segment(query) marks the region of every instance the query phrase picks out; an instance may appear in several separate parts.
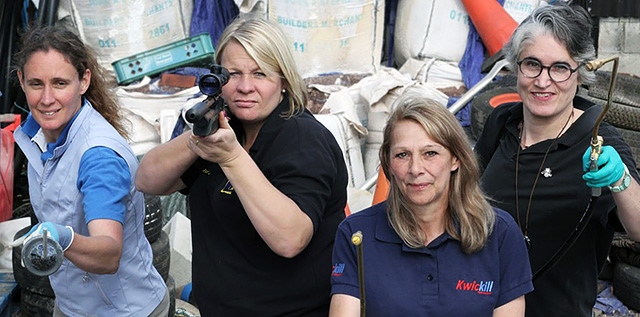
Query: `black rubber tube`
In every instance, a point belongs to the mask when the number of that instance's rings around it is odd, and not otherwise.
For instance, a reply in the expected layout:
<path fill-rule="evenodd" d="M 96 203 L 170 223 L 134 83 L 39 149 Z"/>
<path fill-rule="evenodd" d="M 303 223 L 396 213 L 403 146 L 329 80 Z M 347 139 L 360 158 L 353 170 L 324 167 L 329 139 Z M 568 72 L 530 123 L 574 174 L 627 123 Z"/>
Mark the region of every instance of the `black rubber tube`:
<path fill-rule="evenodd" d="M 2 20 L 0 23 L 0 29 L 4 30 L 0 36 L 0 83 L 1 81 L 0 90 L 2 93 L 0 108 L 0 113 L 10 113 L 16 92 L 16 87 L 12 86 L 11 73 L 11 63 L 15 39 L 19 23 L 20 13 L 22 9 L 22 2 L 18 1 L 5 1 L 2 13 Z"/>

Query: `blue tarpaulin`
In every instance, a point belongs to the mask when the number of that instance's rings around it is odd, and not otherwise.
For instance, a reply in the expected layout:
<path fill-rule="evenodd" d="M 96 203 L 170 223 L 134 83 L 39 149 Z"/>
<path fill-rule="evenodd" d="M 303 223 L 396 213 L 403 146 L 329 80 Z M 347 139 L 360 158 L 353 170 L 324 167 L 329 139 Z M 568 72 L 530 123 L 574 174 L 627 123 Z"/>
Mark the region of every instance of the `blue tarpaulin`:
<path fill-rule="evenodd" d="M 614 316 L 632 316 L 632 312 L 619 300 L 613 295 L 612 291 L 611 284 L 607 282 L 604 282 L 606 286 L 598 295 L 594 308 L 603 312 L 609 316 L 613 316 L 616 314 L 618 314 Z"/>
<path fill-rule="evenodd" d="M 220 36 L 224 29 L 239 13 L 239 9 L 233 0 L 217 0 L 213 1 L 209 0 L 194 0 L 194 4 L 193 9 L 190 28 L 190 36 L 194 36 L 205 32 L 209 33 L 213 44 L 216 46 Z"/>
<path fill-rule="evenodd" d="M 478 32 L 470 20 L 469 26 L 469 30 L 466 49 L 458 65 L 461 71 L 464 84 L 467 88 L 471 88 L 483 78 L 481 67 L 484 60 L 485 52 L 485 48 Z M 468 104 L 455 114 L 463 127 L 470 126 L 470 104 Z M 458 97 L 451 97 L 448 102 L 447 107 L 449 107 L 459 99 Z M 502 5 L 504 5 L 504 0 L 496 0 Z"/>

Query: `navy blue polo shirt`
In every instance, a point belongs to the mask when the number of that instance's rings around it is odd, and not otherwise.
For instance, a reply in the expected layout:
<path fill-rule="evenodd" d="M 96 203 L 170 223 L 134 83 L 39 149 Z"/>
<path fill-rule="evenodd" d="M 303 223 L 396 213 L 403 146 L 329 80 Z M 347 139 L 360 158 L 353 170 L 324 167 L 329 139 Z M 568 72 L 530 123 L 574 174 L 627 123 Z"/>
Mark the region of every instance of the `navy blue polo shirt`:
<path fill-rule="evenodd" d="M 490 316 L 494 309 L 533 290 L 532 277 L 527 251 L 521 234 L 513 218 L 503 211 L 495 208 L 496 220 L 494 229 L 483 249 L 473 254 L 463 253 L 459 242 L 445 232 L 427 246 L 415 249 L 407 246 L 390 226 L 386 214 L 386 201 L 347 217 L 339 226 L 334 245 L 332 281 L 332 294 L 345 294 L 360 298 L 359 290 L 356 247 L 351 243 L 351 235 L 360 230 L 363 235 L 364 279 L 367 316 Z"/>

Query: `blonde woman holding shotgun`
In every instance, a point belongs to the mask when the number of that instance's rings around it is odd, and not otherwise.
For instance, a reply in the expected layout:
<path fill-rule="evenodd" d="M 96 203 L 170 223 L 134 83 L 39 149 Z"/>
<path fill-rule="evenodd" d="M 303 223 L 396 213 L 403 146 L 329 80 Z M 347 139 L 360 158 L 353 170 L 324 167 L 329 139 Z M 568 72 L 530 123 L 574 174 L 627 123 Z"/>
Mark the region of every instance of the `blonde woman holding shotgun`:
<path fill-rule="evenodd" d="M 177 191 L 188 195 L 191 214 L 193 249 L 193 296 L 202 316 L 287 316 L 326 317 L 328 313 L 332 246 L 338 224 L 344 219 L 347 196 L 348 173 L 340 147 L 331 133 L 305 107 L 308 98 L 306 88 L 295 64 L 287 36 L 274 21 L 244 15 L 233 21 L 221 35 L 216 51 L 216 62 L 229 71 L 229 78 L 220 95 L 227 107 L 218 117 L 219 129 L 204 138 L 189 131 L 149 151 L 142 159 L 136 184 L 142 192 L 167 194 Z"/>

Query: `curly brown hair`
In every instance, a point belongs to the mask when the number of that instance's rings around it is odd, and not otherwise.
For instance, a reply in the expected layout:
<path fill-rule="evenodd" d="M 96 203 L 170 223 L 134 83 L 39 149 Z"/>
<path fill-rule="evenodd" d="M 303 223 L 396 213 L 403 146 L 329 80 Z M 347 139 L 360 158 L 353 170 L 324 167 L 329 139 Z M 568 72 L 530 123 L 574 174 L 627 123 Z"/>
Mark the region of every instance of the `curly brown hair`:
<path fill-rule="evenodd" d="M 95 51 L 87 45 L 70 29 L 62 25 L 43 25 L 33 24 L 21 35 L 18 51 L 14 54 L 13 63 L 13 71 L 22 71 L 25 64 L 34 53 L 54 50 L 65 56 L 66 60 L 76 68 L 80 80 L 87 69 L 91 71 L 91 77 L 90 84 L 84 96 L 101 115 L 127 140 L 128 134 L 123 122 L 124 118 L 120 114 L 120 108 L 115 93 L 109 87 L 105 70 L 98 63 Z"/>

